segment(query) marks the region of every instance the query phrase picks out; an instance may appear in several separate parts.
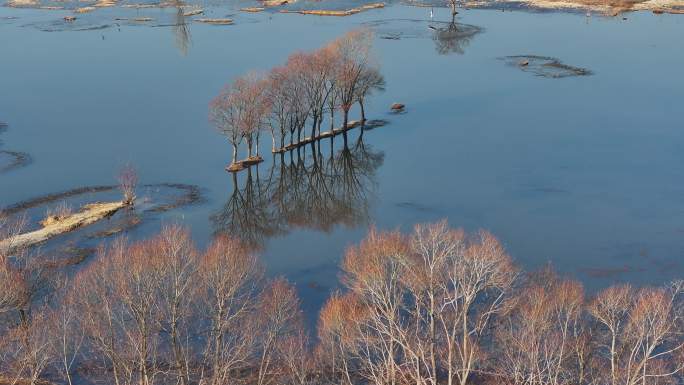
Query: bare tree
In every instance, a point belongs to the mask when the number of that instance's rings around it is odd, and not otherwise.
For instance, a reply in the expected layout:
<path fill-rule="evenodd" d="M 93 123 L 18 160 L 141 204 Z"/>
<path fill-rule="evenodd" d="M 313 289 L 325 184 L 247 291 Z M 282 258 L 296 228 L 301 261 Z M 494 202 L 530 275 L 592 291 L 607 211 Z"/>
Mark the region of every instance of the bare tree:
<path fill-rule="evenodd" d="M 400 347 L 397 341 L 400 341 L 401 310 L 404 304 L 404 299 L 401 281 L 402 270 L 406 263 L 409 252 L 408 240 L 400 232 L 382 232 L 372 229 L 360 245 L 349 249 L 346 253 L 342 263 L 343 282 L 368 308 L 368 317 L 357 326 L 360 330 L 362 360 L 359 364 L 361 368 L 360 373 L 369 381 L 376 384 L 395 384 L 399 383 Z"/>
<path fill-rule="evenodd" d="M 333 42 L 331 46 L 338 58 L 336 59 L 335 84 L 335 89 L 338 94 L 339 101 L 343 114 L 343 129 L 347 128 L 349 111 L 358 98 L 362 76 L 370 64 L 370 51 L 374 34 L 369 30 L 362 29 L 350 32 Z"/>
<path fill-rule="evenodd" d="M 362 122 L 366 122 L 365 107 L 365 99 L 375 91 L 383 91 L 385 86 L 385 80 L 378 68 L 371 66 L 367 66 L 361 73 L 359 80 L 355 98 L 359 105 L 361 113 L 361 118 Z"/>
<path fill-rule="evenodd" d="M 257 385 L 264 385 L 273 384 L 281 375 L 287 363 L 283 360 L 281 348 L 283 343 L 298 334 L 302 322 L 299 305 L 299 300 L 295 288 L 284 279 L 280 278 L 271 282 L 261 296 L 257 314 L 259 314 L 258 323 L 259 348 Z"/>
<path fill-rule="evenodd" d="M 515 299 L 515 306 L 501 323 L 495 343 L 498 348 L 496 360 L 492 365 L 492 370 L 496 371 L 504 383 L 517 384 L 547 384 L 551 385 L 576 384 L 581 375 L 576 346 L 577 339 L 581 336 L 577 332 L 586 320 L 582 315 L 584 301 L 583 290 L 580 284 L 574 281 L 560 280 L 554 275 L 546 274 L 541 282 L 532 282 L 521 291 Z"/>
<path fill-rule="evenodd" d="M 219 132 L 226 136 L 232 147 L 232 163 L 236 163 L 238 149 L 244 137 L 241 125 L 241 119 L 243 113 L 243 107 L 241 104 L 239 93 L 228 85 L 218 96 L 211 101 L 210 106 L 210 120 Z"/>
<path fill-rule="evenodd" d="M 119 184 L 120 189 L 123 195 L 123 200 L 125 204 L 130 205 L 134 203 L 135 197 L 135 191 L 138 181 L 138 177 L 137 173 L 135 169 L 132 165 L 128 164 L 121 168 L 118 178 Z"/>
<path fill-rule="evenodd" d="M 236 371 L 248 368 L 255 348 L 253 329 L 250 324 L 254 321 L 253 314 L 256 306 L 257 292 L 262 275 L 262 269 L 255 258 L 244 245 L 232 238 L 221 236 L 215 239 L 202 257 L 200 275 L 204 281 L 202 298 L 204 302 L 203 306 L 210 321 L 210 331 L 204 353 L 206 367 L 210 368 L 210 373 L 201 375 L 212 385 L 224 385 Z"/>
<path fill-rule="evenodd" d="M 682 284 L 676 284 L 668 288 L 643 288 L 634 293 L 631 288 L 624 286 L 612 287 L 599 294 L 590 309 L 591 313 L 597 320 L 605 333 L 601 341 L 609 373 L 606 379 L 612 384 L 631 385 L 644 384 L 661 379 L 671 378 L 683 370 L 682 362 L 675 358 L 680 355 L 683 345 L 680 333 L 681 321 L 681 302 Z"/>
<path fill-rule="evenodd" d="M 193 355 L 192 337 L 190 333 L 194 316 L 193 301 L 196 296 L 197 285 L 198 254 L 193 244 L 188 230 L 176 225 L 164 227 L 157 239 L 156 251 L 161 259 L 160 263 L 161 271 L 159 293 L 160 297 L 159 310 L 161 314 L 160 329 L 163 334 L 168 336 L 171 353 L 172 373 L 180 385 L 186 385 L 191 382 L 190 367 Z"/>
<path fill-rule="evenodd" d="M 74 381 L 72 375 L 79 355 L 83 346 L 85 339 L 84 329 L 79 322 L 80 317 L 78 313 L 77 300 L 75 291 L 70 291 L 69 288 L 71 281 L 65 278 L 61 282 L 61 289 L 64 293 L 58 304 L 57 308 L 50 311 L 48 318 L 51 342 L 51 352 L 56 362 L 57 370 L 68 385 L 72 385 Z"/>

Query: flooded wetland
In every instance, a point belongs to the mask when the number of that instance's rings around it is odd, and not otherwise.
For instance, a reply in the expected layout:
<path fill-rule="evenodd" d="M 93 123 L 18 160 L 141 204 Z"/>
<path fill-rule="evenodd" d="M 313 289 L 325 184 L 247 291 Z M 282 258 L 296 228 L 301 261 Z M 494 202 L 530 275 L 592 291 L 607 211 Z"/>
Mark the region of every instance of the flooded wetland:
<path fill-rule="evenodd" d="M 602 3 L 553 10 L 544 2 L 460 3 L 454 16 L 448 2 L 418 3 L 400 1 L 374 4 L 348 0 L 299 1 L 285 4 L 236 0 L 161 4 L 11 0 L 0 12 L 0 207 L 7 215 L 24 217 L 26 231 L 39 230 L 48 212 L 65 219 L 90 203 L 121 201 L 116 179 L 121 166 L 132 165 L 136 169 L 135 205 L 116 210 L 95 223 L 50 238 L 39 246 L 46 253 L 53 252 L 74 272 L 103 256 L 95 250 L 125 234 L 130 241 L 148 239 L 166 225 L 186 225 L 201 250 L 217 236 L 230 235 L 258 254 L 269 278 L 283 276 L 296 288 L 307 323 L 314 326 L 322 306 L 340 285 L 341 262 L 346 250 L 365 238 L 370 228 L 410 232 L 415 224 L 446 220 L 470 233 L 483 228 L 495 235 L 521 269 L 534 270 L 549 264 L 556 270 L 583 283 L 590 294 L 616 283 L 659 285 L 684 277 L 684 81 L 684 3 L 654 1 L 611 8 Z M 318 62 L 297 63 L 296 53 L 315 56 L 331 44 L 358 50 L 342 40 L 351 31 L 362 31 L 372 43 L 367 93 L 339 91 L 338 102 L 323 98 L 319 107 L 307 109 L 298 127 L 296 111 L 287 116 L 289 128 L 268 127 L 249 135 L 228 130 L 233 118 L 261 101 L 236 97 L 233 90 L 256 87 L 249 75 L 312 70 Z M 327 103 L 340 103 L 331 116 Z"/>
<path fill-rule="evenodd" d="M 73 23 L 63 20 L 71 11 L 0 7 L 1 73 L 0 118 L 7 124 L 2 129 L 0 205 L 8 207 L 27 199 L 87 186 L 112 184 L 122 163 L 135 164 L 143 183 L 177 183 L 198 186 L 203 202 L 171 210 L 126 233 L 136 239 L 157 231 L 161 223 L 179 222 L 189 226 L 200 245 L 219 232 L 235 233 L 259 244 L 267 269 L 295 281 L 309 311 L 314 312 L 336 283 L 339 259 L 346 247 L 360 239 L 370 225 L 391 229 L 446 217 L 453 226 L 487 229 L 498 235 L 516 260 L 531 268 L 549 263 L 597 288 L 616 281 L 659 283 L 683 274 L 684 192 L 681 148 L 684 144 L 679 116 L 684 87 L 679 71 L 684 63 L 683 18 L 640 11 L 610 18 L 600 13 L 514 10 L 502 3 L 498 9 L 460 9 L 452 24 L 448 7 L 416 7 L 398 2 L 343 18 L 241 11 L 248 3 L 156 8 L 112 7 L 78 15 Z M 350 131 L 351 146 L 347 154 L 339 139 L 284 154 L 264 154 L 264 162 L 234 176 L 223 169 L 230 161 L 230 146 L 208 121 L 207 106 L 228 81 L 250 70 L 264 71 L 283 62 L 291 52 L 315 49 L 346 31 L 365 27 L 375 32 L 374 55 L 385 78 L 385 90 L 369 98 L 366 115 L 387 124 L 378 128 Z M 231 17 L 233 26 L 216 26 L 193 22 L 186 9 L 203 9 L 203 17 Z M 407 104 L 400 115 L 389 110 L 394 101 Z M 335 10 L 345 4 L 314 3 Z M 263 148 L 270 150 L 270 140 L 263 134 Z M 292 4 L 302 10 L 312 4 Z"/>

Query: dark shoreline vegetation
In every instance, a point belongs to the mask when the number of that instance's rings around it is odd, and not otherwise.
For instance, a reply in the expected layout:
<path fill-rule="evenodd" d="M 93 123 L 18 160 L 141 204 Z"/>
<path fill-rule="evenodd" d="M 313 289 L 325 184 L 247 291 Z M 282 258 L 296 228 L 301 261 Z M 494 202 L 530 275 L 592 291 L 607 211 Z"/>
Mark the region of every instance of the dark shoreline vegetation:
<path fill-rule="evenodd" d="M 158 235 L 135 243 L 122 238 L 98 249 L 98 258 L 73 274 L 62 274 L 37 251 L 25 250 L 0 258 L 0 352 L 1 384 L 70 384 L 88 381 L 123 385 L 184 384 L 584 384 L 667 384 L 681 382 L 684 283 L 637 289 L 624 285 L 614 286 L 587 297 L 580 282 L 557 276 L 550 267 L 527 275 L 518 269 L 496 237 L 485 231 L 468 234 L 443 222 L 419 225 L 409 234 L 371 229 L 365 239 L 347 250 L 341 263 L 343 290 L 332 294 L 320 312 L 316 336 L 306 332 L 295 287 L 282 278 L 265 279 L 263 267 L 250 248 L 236 238 L 220 235 L 202 252 L 195 247 L 186 228 L 177 225 L 165 226 Z M 1 228 L 6 235 L 18 228 L 6 220 Z"/>

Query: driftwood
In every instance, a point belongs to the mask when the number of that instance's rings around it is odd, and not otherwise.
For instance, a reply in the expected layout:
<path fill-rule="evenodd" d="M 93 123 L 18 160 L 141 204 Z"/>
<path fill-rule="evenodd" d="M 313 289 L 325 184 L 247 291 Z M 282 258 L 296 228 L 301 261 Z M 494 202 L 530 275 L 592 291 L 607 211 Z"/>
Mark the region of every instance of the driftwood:
<path fill-rule="evenodd" d="M 361 125 L 363 123 L 360 121 L 353 120 L 348 122 L 346 128 L 339 128 L 328 131 L 321 132 L 319 135 L 312 137 L 307 137 L 297 142 L 284 146 L 284 147 L 272 150 L 272 153 L 284 153 L 293 150 L 297 148 L 326 138 L 334 137 L 348 131 Z"/>
<path fill-rule="evenodd" d="M 102 219 L 109 217 L 121 209 L 127 206 L 122 200 L 117 202 L 95 203 L 86 205 L 78 212 L 55 220 L 44 222 L 47 224 L 40 229 L 26 233 L 16 235 L 0 241 L 0 253 L 11 253 L 19 249 L 32 246 L 46 241 L 54 237 L 74 230 L 94 223 Z"/>

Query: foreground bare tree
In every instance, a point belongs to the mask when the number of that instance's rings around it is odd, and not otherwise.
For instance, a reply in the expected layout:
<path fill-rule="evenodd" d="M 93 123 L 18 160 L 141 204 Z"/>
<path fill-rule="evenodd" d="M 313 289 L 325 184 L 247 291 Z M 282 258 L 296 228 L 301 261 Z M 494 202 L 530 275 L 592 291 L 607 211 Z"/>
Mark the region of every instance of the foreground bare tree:
<path fill-rule="evenodd" d="M 205 385 L 246 384 L 269 385 L 359 384 L 390 385 L 503 384 L 514 385 L 652 385 L 681 383 L 684 357 L 682 281 L 661 288 L 612 286 L 587 301 L 581 283 L 560 277 L 549 268 L 521 277 L 499 240 L 485 231 L 468 234 L 443 222 L 417 225 L 410 234 L 372 229 L 364 240 L 348 249 L 342 261 L 344 291 L 334 293 L 321 310 L 318 322 L 318 342 L 312 351 L 295 287 L 282 278 L 268 279 L 249 247 L 233 237 L 218 236 L 203 253 L 195 247 L 186 228 L 166 225 L 155 237 L 134 243 L 121 238 L 101 247 L 95 260 L 68 279 L 50 280 L 55 271 L 43 256 L 26 251 L 3 255 L 0 267 L 0 381 L 5 385 L 42 385 L 46 381 L 71 385 L 83 379 L 120 385 Z M 11 231 L 5 221 L 2 231 Z"/>
<path fill-rule="evenodd" d="M 676 283 L 668 288 L 645 288 L 635 291 L 627 286 L 612 287 L 600 293 L 590 307 L 590 312 L 597 320 L 603 333 L 599 342 L 602 348 L 604 369 L 603 380 L 611 384 L 632 385 L 652 383 L 670 378 L 681 372 L 684 367 L 680 358 L 683 345 L 681 334 L 682 319 L 681 306 L 682 283 Z"/>
<path fill-rule="evenodd" d="M 210 331 L 206 344 L 204 355 L 206 362 L 204 366 L 209 368 L 209 372 L 201 375 L 212 385 L 226 384 L 236 371 L 247 369 L 255 348 L 254 331 L 250 324 L 255 321 L 254 311 L 257 304 L 258 289 L 262 278 L 262 268 L 244 245 L 234 239 L 226 237 L 218 237 L 209 247 L 202 257 L 200 273 L 204 281 L 202 298 L 204 302 L 203 306 L 210 321 Z"/>
<path fill-rule="evenodd" d="M 295 289 L 285 280 L 281 278 L 271 283 L 266 289 L 261 298 L 257 311 L 260 316 L 258 326 L 258 341 L 259 363 L 256 384 L 261 385 L 273 384 L 277 379 L 282 377 L 286 362 L 283 355 L 283 343 L 296 336 L 301 332 L 301 315 L 299 309 L 299 301 Z"/>
<path fill-rule="evenodd" d="M 499 376 L 501 382 L 509 384 L 547 384 L 551 385 L 572 384 L 583 379 L 581 357 L 576 348 L 582 337 L 582 323 L 586 320 L 582 316 L 584 301 L 583 289 L 579 283 L 560 279 L 551 274 L 546 274 L 538 281 L 530 282 L 514 299 L 515 305 L 501 322 L 501 326 L 497 332 L 495 345 L 500 349 L 492 368 Z"/>
<path fill-rule="evenodd" d="M 23 248 L 15 248 L 11 253 L 0 251 L 0 379 L 7 377 L 6 381 L 13 383 L 23 382 L 36 384 L 52 358 L 49 347 L 48 325 L 43 298 L 50 292 L 54 282 L 55 272 L 39 252 Z M 22 232 L 26 225 L 25 218 L 10 218 L 0 213 L 0 239 L 9 238 Z"/>

